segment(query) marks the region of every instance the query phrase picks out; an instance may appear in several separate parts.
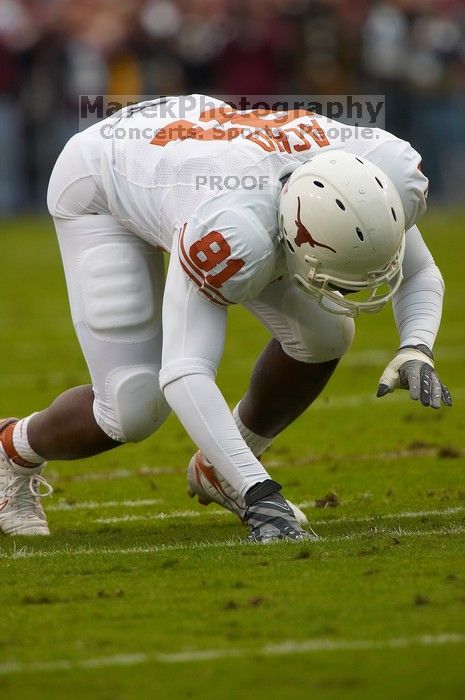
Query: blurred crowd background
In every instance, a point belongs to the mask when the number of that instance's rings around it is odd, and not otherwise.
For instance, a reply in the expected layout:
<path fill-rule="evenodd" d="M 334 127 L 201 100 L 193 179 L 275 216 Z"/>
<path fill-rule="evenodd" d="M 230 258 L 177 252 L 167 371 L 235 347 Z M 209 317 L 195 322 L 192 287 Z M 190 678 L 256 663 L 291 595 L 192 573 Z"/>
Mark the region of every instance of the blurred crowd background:
<path fill-rule="evenodd" d="M 190 93 L 263 95 L 386 94 L 386 128 L 411 141 L 423 156 L 424 169 L 430 179 L 431 199 L 445 203 L 463 201 L 465 173 L 465 0 L 204 0 L 0 0 L 0 215 L 43 209 L 49 174 L 61 147 L 78 128 L 78 94 L 160 95 Z"/>

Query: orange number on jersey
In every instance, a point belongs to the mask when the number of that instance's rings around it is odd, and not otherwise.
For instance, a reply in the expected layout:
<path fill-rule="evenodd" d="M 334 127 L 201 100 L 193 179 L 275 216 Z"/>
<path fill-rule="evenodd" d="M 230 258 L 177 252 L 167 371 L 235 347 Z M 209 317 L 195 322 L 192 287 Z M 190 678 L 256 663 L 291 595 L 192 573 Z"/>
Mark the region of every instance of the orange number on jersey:
<path fill-rule="evenodd" d="M 245 261 L 241 259 L 228 259 L 231 254 L 231 249 L 229 244 L 218 231 L 212 231 L 191 245 L 189 249 L 189 257 L 196 268 L 205 272 L 209 272 L 218 265 L 228 260 L 223 270 L 215 275 L 205 275 L 205 281 L 212 286 L 216 288 L 220 287 L 244 266 Z"/>

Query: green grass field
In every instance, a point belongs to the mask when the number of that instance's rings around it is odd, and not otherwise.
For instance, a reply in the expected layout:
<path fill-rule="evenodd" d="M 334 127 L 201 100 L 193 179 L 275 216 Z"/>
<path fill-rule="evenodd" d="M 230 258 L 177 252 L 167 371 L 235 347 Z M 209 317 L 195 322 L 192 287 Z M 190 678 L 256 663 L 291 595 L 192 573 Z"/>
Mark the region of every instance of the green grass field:
<path fill-rule="evenodd" d="M 446 308 L 436 351 L 437 367 L 454 398 L 453 409 L 425 410 L 400 392 L 381 400 L 374 398 L 378 377 L 396 346 L 396 331 L 389 311 L 359 320 L 356 343 L 325 392 L 312 409 L 274 443 L 264 460 L 273 476 L 284 484 L 287 496 L 302 505 L 322 539 L 316 544 L 251 545 L 244 542 L 246 531 L 233 517 L 213 507 L 202 508 L 185 496 L 185 467 L 194 447 L 173 416 L 153 438 L 83 462 L 50 464 L 46 473 L 56 492 L 46 504 L 53 535 L 49 538 L 0 538 L 0 697 L 11 699 L 80 698 L 121 700 L 126 698 L 285 699 L 289 698 L 444 699 L 465 697 L 465 598 L 464 359 L 463 276 L 465 212 L 431 212 L 422 228 L 447 282 Z M 1 223 L 2 283 L 0 318 L 2 329 L 0 415 L 23 415 L 47 405 L 60 391 L 88 380 L 68 314 L 66 294 L 51 222 L 33 218 Z M 228 343 L 218 381 L 232 407 L 244 391 L 253 362 L 267 336 L 251 316 L 236 308 L 231 311 Z"/>

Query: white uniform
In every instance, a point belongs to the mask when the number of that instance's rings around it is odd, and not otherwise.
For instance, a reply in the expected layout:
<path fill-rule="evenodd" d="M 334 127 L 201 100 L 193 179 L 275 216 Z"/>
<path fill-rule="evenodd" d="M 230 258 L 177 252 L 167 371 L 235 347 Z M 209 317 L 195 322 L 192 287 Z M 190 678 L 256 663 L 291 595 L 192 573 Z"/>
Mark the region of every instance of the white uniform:
<path fill-rule="evenodd" d="M 272 331 L 289 355 L 304 362 L 320 362 L 341 357 L 352 343 L 353 320 L 327 313 L 285 277 L 284 259 L 278 239 L 277 204 L 283 178 L 322 149 L 343 149 L 371 160 L 389 175 L 402 199 L 408 229 L 424 211 L 427 180 L 419 169 L 420 156 L 409 144 L 379 129 L 361 131 L 308 113 L 270 113 L 238 112 L 218 100 L 197 95 L 184 98 L 168 98 L 132 107 L 73 137 L 58 160 L 50 181 L 48 204 L 55 221 L 66 273 L 73 319 L 93 380 L 96 422 L 112 437 L 122 441 L 143 439 L 160 425 L 169 411 L 165 396 L 198 446 L 240 493 L 267 476 L 242 439 L 214 379 L 222 353 L 228 304 L 242 303 Z M 165 293 L 161 250 L 172 252 Z M 427 256 L 419 234 L 415 229 L 416 248 Z M 406 264 L 416 270 L 407 244 Z"/>

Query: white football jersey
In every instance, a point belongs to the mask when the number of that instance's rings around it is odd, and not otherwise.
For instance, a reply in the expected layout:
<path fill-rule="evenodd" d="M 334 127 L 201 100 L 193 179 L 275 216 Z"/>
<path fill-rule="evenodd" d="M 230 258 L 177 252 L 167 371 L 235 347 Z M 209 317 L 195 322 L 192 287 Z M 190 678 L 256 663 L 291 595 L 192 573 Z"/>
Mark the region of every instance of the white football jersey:
<path fill-rule="evenodd" d="M 419 169 L 421 157 L 409 144 L 380 129 L 360 129 L 302 110 L 292 112 L 238 111 L 220 100 L 200 95 L 169 97 L 129 107 L 99 125 L 104 138 L 101 173 L 111 212 L 128 228 L 155 245 L 171 251 L 174 235 L 179 234 L 178 254 L 185 273 L 211 301 L 221 304 L 239 303 L 254 297 L 284 270 L 278 239 L 278 201 L 283 179 L 322 150 L 341 149 L 369 159 L 386 172 L 398 190 L 404 207 L 408 229 L 424 211 L 427 180 Z"/>

